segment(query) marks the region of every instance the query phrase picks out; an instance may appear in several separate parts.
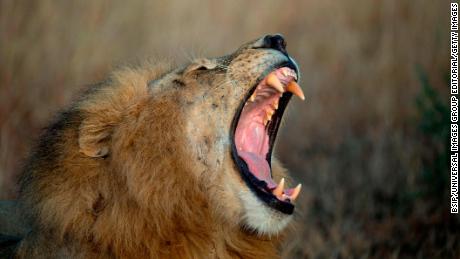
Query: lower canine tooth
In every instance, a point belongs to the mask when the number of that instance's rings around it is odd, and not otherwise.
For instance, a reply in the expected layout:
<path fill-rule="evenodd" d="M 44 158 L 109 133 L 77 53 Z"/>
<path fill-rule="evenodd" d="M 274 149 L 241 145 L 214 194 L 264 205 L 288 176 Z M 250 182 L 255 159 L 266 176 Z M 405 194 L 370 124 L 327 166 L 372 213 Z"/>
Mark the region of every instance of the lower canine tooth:
<path fill-rule="evenodd" d="M 256 97 L 255 91 L 250 97 L 249 100 L 252 102 L 254 102 Z"/>
<path fill-rule="evenodd" d="M 298 196 L 301 190 L 302 185 L 300 184 L 298 184 L 294 189 L 290 197 L 293 202 Z"/>
<path fill-rule="evenodd" d="M 278 185 L 272 192 L 275 196 L 279 197 L 283 194 L 284 188 L 285 179 L 283 177 L 280 181 L 280 183 Z"/>

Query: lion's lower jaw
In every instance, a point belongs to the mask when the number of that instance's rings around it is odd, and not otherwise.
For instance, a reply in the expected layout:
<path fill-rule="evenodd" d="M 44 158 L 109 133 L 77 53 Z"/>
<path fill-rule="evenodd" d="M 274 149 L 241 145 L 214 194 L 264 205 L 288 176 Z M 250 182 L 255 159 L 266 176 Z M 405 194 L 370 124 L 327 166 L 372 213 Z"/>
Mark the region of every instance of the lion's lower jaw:
<path fill-rule="evenodd" d="M 287 226 L 292 219 L 292 215 L 287 215 L 280 212 L 274 210 L 266 205 L 249 190 L 244 190 L 239 193 L 240 198 L 242 201 L 244 209 L 243 221 L 243 225 L 251 229 L 256 231 L 259 235 L 274 235 L 278 234 L 287 227 Z"/>

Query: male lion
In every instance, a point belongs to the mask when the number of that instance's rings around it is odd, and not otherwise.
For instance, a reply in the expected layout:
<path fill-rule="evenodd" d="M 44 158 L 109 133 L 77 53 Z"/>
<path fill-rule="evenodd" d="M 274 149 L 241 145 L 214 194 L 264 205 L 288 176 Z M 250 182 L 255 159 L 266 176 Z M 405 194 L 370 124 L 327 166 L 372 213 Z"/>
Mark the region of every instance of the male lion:
<path fill-rule="evenodd" d="M 300 191 L 300 185 L 286 190 L 284 181 L 285 171 L 272 156 L 273 146 L 282 115 L 292 94 L 305 98 L 297 82 L 298 70 L 296 63 L 286 52 L 284 39 L 279 35 L 269 35 L 244 45 L 232 54 L 218 58 L 198 59 L 183 67 L 174 69 L 161 65 L 117 71 L 106 81 L 89 89 L 68 109 L 59 115 L 43 135 L 27 163 L 20 181 L 20 202 L 22 211 L 30 230 L 21 240 L 15 252 L 17 258 L 277 258 L 281 233 L 292 218 L 294 207 L 293 203 Z"/>

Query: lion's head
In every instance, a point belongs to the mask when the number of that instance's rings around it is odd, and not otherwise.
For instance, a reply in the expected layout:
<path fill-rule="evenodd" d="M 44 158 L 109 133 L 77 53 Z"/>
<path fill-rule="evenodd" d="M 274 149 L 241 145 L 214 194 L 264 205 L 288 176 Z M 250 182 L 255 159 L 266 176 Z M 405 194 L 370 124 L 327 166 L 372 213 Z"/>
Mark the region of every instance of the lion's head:
<path fill-rule="evenodd" d="M 186 73 L 181 75 L 186 86 L 195 87 L 193 97 L 188 100 L 191 104 L 188 116 L 195 119 L 188 121 L 187 127 L 191 150 L 189 154 L 195 154 L 191 159 L 197 159 L 203 165 L 197 172 L 209 170 L 204 174 L 199 174 L 203 182 L 212 180 L 209 185 L 216 186 L 212 197 L 215 204 L 221 206 L 223 214 L 240 223 L 261 233 L 268 234 L 276 233 L 285 227 L 294 209 L 292 202 L 299 195 L 300 187 L 284 189 L 283 170 L 276 160 L 272 160 L 272 153 L 278 128 L 284 111 L 293 92 L 304 99 L 302 91 L 296 83 L 298 76 L 298 69 L 294 60 L 287 54 L 283 37 L 274 34 L 244 45 L 233 54 L 219 58 L 200 60 L 185 69 Z M 212 137 L 203 141 L 203 136 Z"/>
<path fill-rule="evenodd" d="M 289 222 L 294 209 L 293 201 L 299 193 L 300 187 L 286 188 L 283 178 L 285 174 L 284 170 L 271 155 L 282 116 L 292 94 L 305 98 L 297 83 L 298 68 L 294 60 L 287 54 L 284 39 L 279 35 L 269 35 L 244 45 L 232 54 L 218 58 L 198 59 L 175 70 L 165 65 L 138 69 L 126 69 L 116 72 L 105 82 L 91 88 L 47 130 L 29 161 L 22 179 L 22 199 L 36 224 L 49 226 L 64 236 L 73 231 L 75 236 L 85 236 L 96 242 L 104 242 L 109 236 L 126 234 L 112 242 L 138 237 L 134 232 L 152 230 L 155 236 L 166 238 L 171 230 L 182 231 L 214 221 L 219 225 L 249 229 L 261 234 L 276 234 Z M 124 219 L 132 223 L 119 227 Z"/>

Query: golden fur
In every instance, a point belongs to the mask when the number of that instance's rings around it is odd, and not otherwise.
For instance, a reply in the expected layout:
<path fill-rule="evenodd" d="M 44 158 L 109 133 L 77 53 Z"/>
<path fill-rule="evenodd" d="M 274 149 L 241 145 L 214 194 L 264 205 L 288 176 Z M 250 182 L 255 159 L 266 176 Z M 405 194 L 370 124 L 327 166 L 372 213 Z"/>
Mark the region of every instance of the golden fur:
<path fill-rule="evenodd" d="M 230 155 L 230 132 L 232 120 L 240 104 L 263 69 L 260 65 L 281 60 L 274 51 L 254 49 L 252 42 L 242 47 L 232 55 L 218 59 L 200 59 L 173 71 L 169 65 L 147 65 L 140 68 L 126 68 L 113 73 L 107 81 L 91 88 L 68 109 L 59 116 L 43 135 L 28 162 L 21 180 L 20 202 L 31 231 L 21 242 L 17 251 L 17 258 L 277 258 L 282 226 L 272 231 L 245 224 L 247 216 L 240 195 L 252 195 L 242 180 Z M 272 169 L 277 180 L 285 172 L 275 160 Z M 284 216 L 272 212 L 270 222 L 284 221 Z"/>

